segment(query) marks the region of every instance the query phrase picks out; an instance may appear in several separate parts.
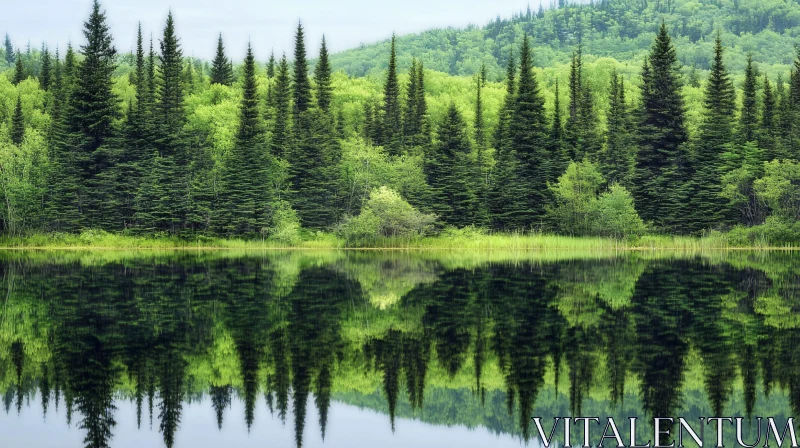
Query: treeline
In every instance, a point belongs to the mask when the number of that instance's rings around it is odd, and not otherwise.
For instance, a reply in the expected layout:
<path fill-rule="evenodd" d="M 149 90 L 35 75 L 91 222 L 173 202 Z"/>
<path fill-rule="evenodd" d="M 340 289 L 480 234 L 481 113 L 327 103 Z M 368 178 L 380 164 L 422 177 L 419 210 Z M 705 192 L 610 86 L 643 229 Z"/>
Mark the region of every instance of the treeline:
<path fill-rule="evenodd" d="M 767 65 L 790 65 L 794 39 L 800 29 L 800 4 L 795 0 L 600 0 L 594 1 L 558 0 L 536 10 L 526 9 L 506 18 L 498 17 L 484 26 L 471 25 L 462 29 L 442 28 L 400 38 L 398 58 L 405 64 L 415 57 L 421 60 L 431 69 L 455 75 L 469 76 L 486 63 L 491 79 L 499 79 L 507 62 L 510 49 L 518 46 L 523 35 L 528 34 L 536 44 L 536 65 L 543 68 L 568 61 L 575 46 L 582 43 L 587 55 L 594 57 L 611 57 L 625 61 L 639 61 L 646 52 L 662 21 L 666 22 L 681 50 L 678 60 L 688 68 L 709 69 L 711 65 L 708 56 L 713 49 L 715 35 L 720 30 L 731 49 L 728 59 L 734 69 L 743 70 L 746 65 L 748 52 L 757 52 L 757 61 Z M 386 70 L 386 58 L 377 57 L 389 50 L 387 41 L 342 52 L 333 57 L 334 67 L 355 76 Z"/>
<path fill-rule="evenodd" d="M 363 111 L 347 110 L 333 99 L 338 95 L 324 38 L 313 72 L 309 68 L 302 26 L 297 29 L 293 59 L 270 57 L 263 83 L 251 47 L 241 67 L 233 67 L 220 36 L 215 59 L 208 70 L 183 56 L 171 14 L 156 52 L 152 40 L 148 49 L 140 30 L 124 100 L 120 95 L 117 55 L 104 14 L 96 1 L 84 31 L 87 42 L 77 54 L 70 46 L 63 60 L 46 52 L 34 84 L 19 53 L 8 79 L 17 86 L 14 109 L 3 128 L 1 230 L 11 236 L 34 231 L 74 232 L 89 228 L 150 234 L 269 237 L 295 242 L 300 228 L 338 231 L 350 240 L 430 234 L 443 226 L 472 226 L 503 231 L 546 230 L 575 235 L 597 234 L 621 237 L 653 231 L 682 234 L 737 228 L 736 238 L 797 242 L 800 201 L 800 76 L 800 58 L 786 83 L 761 76 L 751 58 L 748 64 L 740 101 L 724 61 L 722 41 L 718 36 L 700 110 L 688 110 L 675 47 L 664 23 L 644 62 L 636 88 L 613 70 L 608 85 L 599 89 L 585 78 L 582 46 L 573 53 L 567 85 L 556 84 L 552 107 L 545 99 L 543 80 L 533 66 L 530 38 L 508 56 L 505 95 L 492 128 L 485 121 L 486 69 L 475 74 L 468 112 L 453 101 L 439 119 L 431 119 L 425 67 L 415 60 L 401 84 L 395 45 L 391 49 L 381 97 L 364 101 Z M 224 149 L 209 147 L 207 138 L 188 118 L 186 101 L 219 104 L 233 91 L 239 106 Z M 24 112 L 21 90 L 26 88 L 41 96 L 41 107 Z M 697 132 L 688 131 L 689 114 L 700 114 Z M 606 111 L 595 103 L 605 95 Z M 27 126 L 38 121 L 42 133 Z"/>

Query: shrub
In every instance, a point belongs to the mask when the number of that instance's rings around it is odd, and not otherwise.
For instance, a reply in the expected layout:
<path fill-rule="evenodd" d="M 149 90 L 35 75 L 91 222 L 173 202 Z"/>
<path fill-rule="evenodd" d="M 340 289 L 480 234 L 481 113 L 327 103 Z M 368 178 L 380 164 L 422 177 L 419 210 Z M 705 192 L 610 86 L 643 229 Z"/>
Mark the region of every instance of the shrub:
<path fill-rule="evenodd" d="M 289 246 L 298 244 L 300 241 L 300 222 L 296 213 L 286 201 L 279 201 L 272 204 L 272 214 L 270 226 L 267 230 L 270 239 L 276 242 Z"/>
<path fill-rule="evenodd" d="M 397 238 L 410 239 L 427 235 L 431 233 L 436 219 L 435 215 L 421 213 L 412 206 L 392 189 L 383 186 L 373 190 L 358 216 L 346 218 L 339 226 L 338 233 L 350 244 L 366 244 L 376 241 L 381 238 Z"/>
<path fill-rule="evenodd" d="M 591 209 L 592 232 L 596 235 L 618 238 L 641 236 L 646 230 L 646 226 L 635 210 L 633 198 L 629 192 L 622 186 L 614 184 L 604 193 L 592 202 Z"/>

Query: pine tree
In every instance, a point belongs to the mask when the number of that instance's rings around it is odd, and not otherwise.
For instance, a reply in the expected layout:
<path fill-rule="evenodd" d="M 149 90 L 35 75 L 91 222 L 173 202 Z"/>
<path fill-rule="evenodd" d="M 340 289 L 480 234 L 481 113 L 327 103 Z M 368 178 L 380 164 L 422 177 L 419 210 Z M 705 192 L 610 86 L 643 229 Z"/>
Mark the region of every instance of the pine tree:
<path fill-rule="evenodd" d="M 784 80 L 780 76 L 777 81 L 776 89 L 778 105 L 778 111 L 776 119 L 777 123 L 776 143 L 774 152 L 781 158 L 785 158 L 790 157 L 791 153 L 794 130 L 795 126 L 794 119 L 794 113 L 791 96 L 786 90 Z"/>
<path fill-rule="evenodd" d="M 757 132 L 758 124 L 757 85 L 757 71 L 753 64 L 752 54 L 748 54 L 748 62 L 745 73 L 745 80 L 743 88 L 743 95 L 742 106 L 739 124 L 739 133 L 744 142 L 755 141 Z"/>
<path fill-rule="evenodd" d="M 422 148 L 423 152 L 431 145 L 431 133 L 426 96 L 425 83 L 424 66 L 422 62 L 418 61 L 417 65 L 416 84 L 416 91 L 414 95 L 416 99 L 416 104 L 415 109 L 416 117 L 415 122 L 418 129 L 415 138 L 413 138 L 411 143 L 416 147 Z M 409 198 L 409 200 L 413 203 L 413 198 Z"/>
<path fill-rule="evenodd" d="M 269 79 L 272 79 L 275 75 L 275 69 L 276 63 L 274 55 L 274 51 L 272 51 L 270 55 L 270 57 L 267 64 L 267 75 Z"/>
<path fill-rule="evenodd" d="M 279 64 L 275 87 L 275 117 L 270 148 L 272 155 L 276 157 L 284 157 L 290 142 L 290 136 L 291 118 L 290 114 L 291 90 L 288 62 L 284 54 Z"/>
<path fill-rule="evenodd" d="M 516 218 L 525 205 L 519 199 L 525 192 L 520 179 L 520 165 L 512 144 L 510 124 L 515 107 L 516 87 L 516 65 L 512 50 L 509 56 L 506 77 L 506 95 L 498 117 L 498 124 L 495 130 L 494 141 L 496 152 L 496 163 L 490 178 L 491 182 L 487 195 L 487 202 L 493 228 L 499 230 L 511 230 L 517 228 Z"/>
<path fill-rule="evenodd" d="M 407 94 L 403 117 L 404 119 L 404 136 L 406 141 L 411 142 L 418 133 L 420 129 L 419 116 L 417 112 L 417 91 L 418 93 L 417 84 L 418 77 L 417 74 L 417 61 L 414 57 L 409 72 L 409 81 L 406 90 Z"/>
<path fill-rule="evenodd" d="M 438 143 L 425 162 L 425 171 L 428 183 L 431 189 L 430 206 L 445 224 L 461 227 L 474 223 L 477 209 L 479 205 L 475 190 L 477 180 L 473 162 L 470 157 L 471 149 L 469 138 L 466 132 L 466 124 L 454 103 L 451 104 L 438 130 Z"/>
<path fill-rule="evenodd" d="M 69 86 L 70 88 L 73 84 L 77 65 L 74 50 L 70 42 L 68 42 L 67 46 L 67 50 L 64 61 L 63 73 L 64 79 L 64 83 L 65 87 Z"/>
<path fill-rule="evenodd" d="M 220 203 L 220 224 L 224 234 L 254 236 L 262 232 L 267 226 L 267 205 L 269 201 L 267 190 L 266 168 L 267 164 L 263 150 L 263 126 L 259 111 L 259 101 L 255 62 L 252 49 L 249 45 L 243 68 L 243 95 L 240 111 L 240 121 L 235 144 L 225 159 L 222 167 Z"/>
<path fill-rule="evenodd" d="M 13 144 L 20 146 L 25 138 L 25 127 L 24 116 L 22 107 L 21 96 L 18 95 L 14 111 L 10 133 L 10 137 Z"/>
<path fill-rule="evenodd" d="M 695 88 L 699 88 L 700 86 L 700 78 L 696 68 L 696 64 L 693 63 L 689 75 L 688 82 L 687 80 L 688 85 Z"/>
<path fill-rule="evenodd" d="M 727 151 L 734 138 L 735 94 L 734 86 L 723 63 L 723 48 L 719 34 L 716 39 L 714 60 L 706 87 L 704 102 L 704 116 L 695 157 L 696 169 L 694 180 L 695 193 L 692 203 L 693 218 L 694 227 L 690 230 L 699 231 L 731 220 L 726 200 L 721 196 L 721 177 L 723 173 L 722 154 Z"/>
<path fill-rule="evenodd" d="M 16 85 L 25 80 L 28 76 L 26 72 L 20 52 L 17 50 L 15 61 L 16 62 L 15 66 L 15 70 L 14 74 L 12 78 L 12 84 Z"/>
<path fill-rule="evenodd" d="M 84 58 L 76 67 L 70 99 L 68 103 L 69 131 L 72 136 L 69 150 L 74 152 L 66 159 L 75 166 L 67 168 L 69 172 L 77 174 L 77 203 L 70 205 L 77 208 L 82 220 L 78 223 L 64 223 L 72 226 L 114 228 L 113 221 L 117 209 L 113 201 L 113 187 L 110 183 L 111 166 L 114 162 L 113 147 L 117 146 L 114 122 L 119 116 L 118 108 L 119 100 L 113 90 L 116 51 L 112 44 L 112 39 L 106 20 L 105 13 L 100 11 L 99 1 L 94 0 L 91 16 L 84 25 L 84 34 L 88 43 L 81 47 Z"/>
<path fill-rule="evenodd" d="M 233 82 L 233 71 L 231 68 L 231 63 L 225 55 L 225 46 L 222 42 L 222 33 L 220 33 L 217 42 L 217 52 L 211 64 L 211 84 L 220 84 L 224 86 L 230 86 Z"/>
<path fill-rule="evenodd" d="M 771 84 L 766 74 L 764 78 L 763 97 L 763 104 L 760 123 L 760 129 L 758 135 L 759 146 L 765 150 L 765 157 L 767 161 L 773 160 L 779 156 L 775 146 L 777 142 L 776 139 L 777 134 L 776 123 L 776 117 L 777 107 L 775 95 Z"/>
<path fill-rule="evenodd" d="M 144 50 L 144 45 L 141 25 L 139 23 L 137 33 L 137 44 L 135 58 L 135 70 L 133 74 L 133 83 L 136 93 L 136 103 L 130 105 L 125 131 L 126 149 L 120 155 L 117 166 L 117 180 L 123 224 L 126 229 L 135 226 L 136 201 L 137 190 L 148 168 L 148 161 L 152 158 L 153 150 L 151 139 L 153 135 L 152 115 L 153 109 L 150 93 L 147 62 Z"/>
<path fill-rule="evenodd" d="M 567 167 L 570 159 L 569 152 L 566 147 L 563 122 L 561 110 L 561 103 L 559 82 L 556 79 L 554 96 L 555 94 L 552 125 L 550 133 L 550 139 L 551 143 L 550 152 L 552 156 L 552 167 L 548 181 L 551 182 L 556 182 L 559 176 L 563 174 Z"/>
<path fill-rule="evenodd" d="M 304 33 L 302 25 L 299 22 L 295 37 L 294 63 L 293 86 L 293 115 L 296 122 L 300 115 L 311 107 L 311 87 L 308 75 L 308 70 L 304 40 Z"/>
<path fill-rule="evenodd" d="M 682 178 L 687 162 L 684 148 L 687 138 L 684 101 L 681 92 L 681 83 L 676 53 L 665 24 L 663 23 L 642 69 L 641 105 L 639 128 L 639 150 L 637 155 L 634 179 L 635 188 L 633 192 L 637 210 L 643 220 L 653 222 L 662 227 L 673 228 L 677 225 L 680 212 L 679 207 L 686 177 Z"/>
<path fill-rule="evenodd" d="M 483 108 L 482 91 L 486 81 L 486 71 L 485 64 L 482 64 L 481 70 L 477 77 L 474 130 L 474 137 L 476 149 L 475 165 L 474 169 L 475 173 L 475 189 L 476 203 L 474 220 L 476 225 L 482 226 L 489 224 L 488 203 L 488 190 L 489 184 L 487 164 L 487 146 Z"/>
<path fill-rule="evenodd" d="M 594 108 L 593 95 L 588 85 L 583 78 L 582 49 L 580 45 L 573 54 L 570 69 L 570 92 L 569 115 L 566 125 L 565 136 L 569 144 L 568 156 L 573 160 L 581 160 L 586 156 L 593 159 L 601 148 L 600 138 L 597 131 L 597 120 Z"/>
<path fill-rule="evenodd" d="M 623 78 L 614 70 L 611 75 L 611 81 L 609 93 L 609 108 L 607 116 L 607 123 L 606 146 L 601 158 L 600 168 L 604 178 L 610 185 L 617 183 L 627 188 L 631 188 L 631 178 L 633 173 L 634 157 L 630 131 L 630 120 L 628 115 Z"/>
<path fill-rule="evenodd" d="M 315 68 L 314 75 L 317 104 L 320 109 L 325 112 L 329 112 L 332 98 L 331 75 L 331 69 L 328 56 L 328 52 L 325 38 L 323 34 L 319 57 Z"/>
<path fill-rule="evenodd" d="M 212 63 L 210 82 L 213 84 L 219 84 L 229 86 L 233 84 L 233 75 L 231 65 L 231 63 L 225 54 L 225 52 L 222 35 L 220 32 L 218 39 L 218 42 L 215 57 Z"/>
<path fill-rule="evenodd" d="M 383 139 L 380 143 L 385 147 L 390 155 L 398 155 L 402 148 L 402 127 L 400 103 L 399 104 L 400 91 L 397 77 L 396 56 L 396 37 L 393 35 L 391 43 L 390 57 L 386 81 L 384 87 L 382 126 L 382 133 Z"/>
<path fill-rule="evenodd" d="M 15 60 L 15 56 L 13 47 L 8 33 L 6 33 L 5 36 L 4 43 L 5 55 L 5 59 L 8 65 L 14 64 Z"/>
<path fill-rule="evenodd" d="M 138 194 L 137 201 L 138 211 L 136 217 L 143 229 L 150 231 L 162 231 L 178 234 L 193 230 L 188 223 L 188 215 L 193 206 L 191 195 L 191 160 L 183 131 L 183 127 L 186 119 L 184 107 L 183 64 L 182 54 L 176 34 L 173 16 L 171 11 L 168 15 L 161 42 L 158 68 L 160 76 L 154 78 L 157 94 L 152 95 L 159 100 L 154 105 L 155 126 L 153 130 L 156 156 Z"/>
<path fill-rule="evenodd" d="M 41 56 L 41 60 L 42 58 L 40 73 L 39 77 L 40 85 L 43 90 L 48 91 L 50 87 L 52 80 L 52 62 L 50 53 L 47 46 L 43 45 Z"/>
<path fill-rule="evenodd" d="M 506 73 L 506 93 L 503 104 L 499 112 L 498 121 L 494 137 L 494 144 L 495 148 L 498 152 L 502 150 L 510 148 L 510 144 L 509 123 L 514 106 L 514 99 L 516 92 L 516 86 L 515 81 L 516 71 L 515 60 L 512 49 L 510 53 Z"/>
<path fill-rule="evenodd" d="M 544 215 L 545 206 L 547 202 L 547 182 L 552 161 L 548 149 L 550 145 L 543 98 L 533 70 L 528 37 L 524 35 L 520 56 L 520 71 L 514 108 L 509 127 L 512 147 L 520 163 L 520 181 L 525 193 L 517 198 L 524 204 L 515 218 L 515 228 L 526 228 L 539 222 Z"/>

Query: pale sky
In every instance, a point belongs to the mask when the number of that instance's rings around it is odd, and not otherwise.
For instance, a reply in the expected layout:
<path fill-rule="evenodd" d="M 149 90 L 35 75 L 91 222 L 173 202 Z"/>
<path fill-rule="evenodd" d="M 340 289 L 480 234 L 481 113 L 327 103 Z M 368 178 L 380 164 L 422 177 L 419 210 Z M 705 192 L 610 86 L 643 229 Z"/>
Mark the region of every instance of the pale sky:
<path fill-rule="evenodd" d="M 214 52 L 218 33 L 222 32 L 228 55 L 236 60 L 243 59 L 247 41 L 251 39 L 257 57 L 264 61 L 272 48 L 278 56 L 285 50 L 290 55 L 293 47 L 293 34 L 298 20 L 302 20 L 306 33 L 306 45 L 312 58 L 324 33 L 331 51 L 335 52 L 386 39 L 394 32 L 399 35 L 423 31 L 432 28 L 452 26 L 461 27 L 471 24 L 482 26 L 499 15 L 504 18 L 529 6 L 536 13 L 540 0 L 281 0 L 106 0 L 100 2 L 107 15 L 118 51 L 126 52 L 134 48 L 137 23 L 141 21 L 146 37 L 152 32 L 157 46 L 167 12 L 172 9 L 185 55 L 210 59 Z M 23 51 L 28 41 L 36 48 L 45 40 L 52 48 L 58 43 L 63 53 L 67 39 L 77 46 L 83 44 L 82 25 L 91 10 L 91 0 L 26 0 L 6 2 L 0 22 L 0 33 L 8 32 L 14 45 Z"/>

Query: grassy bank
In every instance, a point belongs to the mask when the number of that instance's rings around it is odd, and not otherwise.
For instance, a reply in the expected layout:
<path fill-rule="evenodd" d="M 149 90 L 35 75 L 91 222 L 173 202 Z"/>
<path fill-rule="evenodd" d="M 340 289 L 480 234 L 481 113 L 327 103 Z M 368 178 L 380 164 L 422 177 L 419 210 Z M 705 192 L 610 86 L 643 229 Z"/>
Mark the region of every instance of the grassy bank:
<path fill-rule="evenodd" d="M 414 239 L 380 239 L 361 249 L 414 249 L 447 250 L 566 250 L 599 251 L 667 250 L 680 251 L 755 249 L 792 249 L 792 246 L 771 246 L 757 241 L 749 244 L 732 244 L 727 234 L 717 233 L 702 237 L 661 236 L 653 235 L 627 240 L 593 237 L 576 237 L 542 234 L 489 234 L 465 230 L 445 231 L 439 236 Z M 208 249 L 270 250 L 275 249 L 342 249 L 349 248 L 345 240 L 329 233 L 317 232 L 306 232 L 296 244 L 288 245 L 279 241 L 231 239 L 200 237 L 189 239 L 170 237 L 138 236 L 111 233 L 90 230 L 77 234 L 54 233 L 48 234 L 35 234 L 19 237 L 0 237 L 0 248 L 9 249 Z"/>

